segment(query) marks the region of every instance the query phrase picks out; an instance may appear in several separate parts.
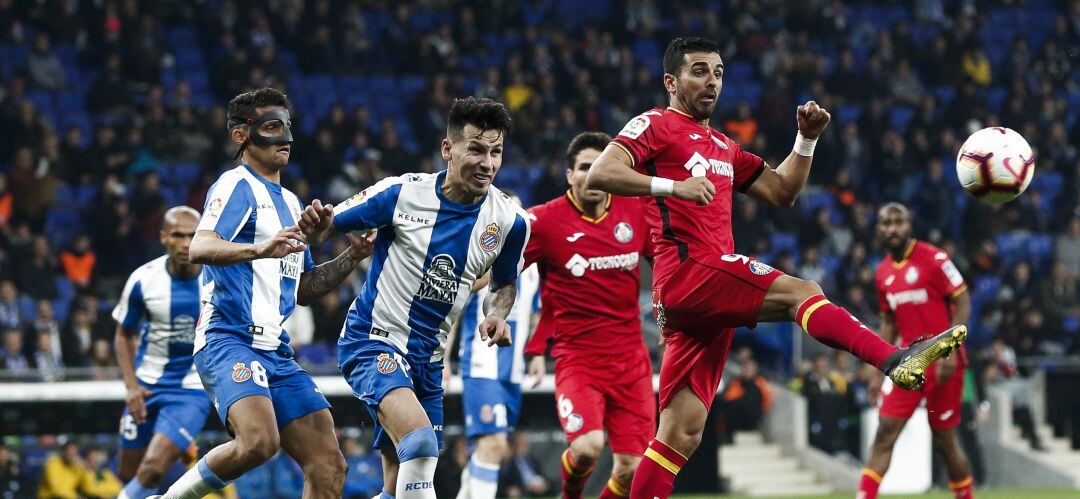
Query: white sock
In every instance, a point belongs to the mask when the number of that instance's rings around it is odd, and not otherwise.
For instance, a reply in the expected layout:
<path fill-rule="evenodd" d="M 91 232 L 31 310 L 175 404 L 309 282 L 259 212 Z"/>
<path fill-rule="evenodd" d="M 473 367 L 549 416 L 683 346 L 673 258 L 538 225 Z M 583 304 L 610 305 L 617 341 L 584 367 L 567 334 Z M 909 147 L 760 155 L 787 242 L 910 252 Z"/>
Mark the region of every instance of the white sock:
<path fill-rule="evenodd" d="M 469 488 L 470 482 L 469 466 L 468 465 L 463 468 L 460 481 L 461 483 L 456 499 L 470 499 L 471 495 L 470 486 Z"/>
<path fill-rule="evenodd" d="M 433 480 L 438 459 L 434 457 L 419 457 L 408 461 L 400 462 L 396 485 L 397 499 L 437 499 L 433 485 Z"/>
<path fill-rule="evenodd" d="M 162 499 L 199 499 L 228 485 L 216 475 L 207 465 L 204 458 L 198 461 L 197 465 L 191 468 L 174 483 L 162 497 Z"/>
<path fill-rule="evenodd" d="M 470 460 L 466 468 L 469 472 L 469 486 L 471 494 L 471 499 L 495 499 L 498 487 L 499 464 L 482 463 L 475 454 Z"/>

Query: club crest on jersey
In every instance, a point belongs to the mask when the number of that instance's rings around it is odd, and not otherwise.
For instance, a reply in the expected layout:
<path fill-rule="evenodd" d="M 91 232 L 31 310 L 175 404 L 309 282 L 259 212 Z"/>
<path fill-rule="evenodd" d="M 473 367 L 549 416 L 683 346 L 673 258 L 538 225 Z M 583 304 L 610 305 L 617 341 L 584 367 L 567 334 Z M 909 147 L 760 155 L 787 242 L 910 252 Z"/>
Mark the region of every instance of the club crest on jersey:
<path fill-rule="evenodd" d="M 631 139 L 638 139 L 643 132 L 650 126 L 650 120 L 646 115 L 641 115 L 634 118 L 629 122 L 625 126 L 619 133 L 619 135 L 627 137 Z"/>
<path fill-rule="evenodd" d="M 571 413 L 566 419 L 565 428 L 567 432 L 572 433 L 579 431 L 583 426 L 583 417 L 576 413 Z"/>
<path fill-rule="evenodd" d="M 453 304 L 457 294 L 459 283 L 455 273 L 456 263 L 452 256 L 445 254 L 439 254 L 432 259 L 429 267 L 422 279 L 419 290 L 416 296 L 422 299 L 428 299 Z"/>
<path fill-rule="evenodd" d="M 486 251 L 494 251 L 500 242 L 500 229 L 498 225 L 494 223 L 487 225 L 484 231 L 479 237 L 479 243 L 482 249 Z"/>
<path fill-rule="evenodd" d="M 251 370 L 246 367 L 244 363 L 236 363 L 233 368 L 232 376 L 233 382 L 241 383 L 246 381 L 251 378 L 252 374 Z"/>
<path fill-rule="evenodd" d="M 621 243 L 629 243 L 633 237 L 633 228 L 628 222 L 619 222 L 614 229 L 614 238 Z"/>
<path fill-rule="evenodd" d="M 768 274 L 774 270 L 771 266 L 756 260 L 751 260 L 748 265 L 751 271 L 752 272 L 757 275 L 764 275 Z"/>
<path fill-rule="evenodd" d="M 484 404 L 481 408 L 479 416 L 481 422 L 489 424 L 493 422 L 495 418 L 494 413 L 490 405 Z"/>
<path fill-rule="evenodd" d="M 388 353 L 380 353 L 377 357 L 376 368 L 382 374 L 391 374 L 397 370 L 397 363 Z"/>
<path fill-rule="evenodd" d="M 911 267 L 904 275 L 905 281 L 909 284 L 914 284 L 918 280 L 919 276 L 919 272 L 915 267 Z"/>

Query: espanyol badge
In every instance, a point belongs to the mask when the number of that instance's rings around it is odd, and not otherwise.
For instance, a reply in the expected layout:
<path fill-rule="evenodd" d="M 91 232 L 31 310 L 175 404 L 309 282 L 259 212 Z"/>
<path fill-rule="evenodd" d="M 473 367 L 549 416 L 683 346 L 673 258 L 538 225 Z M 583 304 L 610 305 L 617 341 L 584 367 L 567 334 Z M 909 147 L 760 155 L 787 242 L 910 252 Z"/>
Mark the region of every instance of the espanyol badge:
<path fill-rule="evenodd" d="M 397 370 L 397 364 L 393 358 L 387 353 L 380 353 L 377 358 L 377 370 L 383 374 L 390 374 Z"/>
<path fill-rule="evenodd" d="M 241 383 L 251 378 L 252 373 L 250 369 L 246 367 L 244 363 L 236 363 L 233 369 L 232 378 L 234 382 Z"/>
<path fill-rule="evenodd" d="M 633 228 L 628 222 L 619 222 L 614 229 L 614 238 L 621 243 L 629 243 L 633 237 Z"/>
<path fill-rule="evenodd" d="M 498 246 L 500 239 L 500 230 L 498 225 L 494 223 L 488 225 L 483 233 L 479 237 L 480 247 L 486 251 L 493 251 Z"/>

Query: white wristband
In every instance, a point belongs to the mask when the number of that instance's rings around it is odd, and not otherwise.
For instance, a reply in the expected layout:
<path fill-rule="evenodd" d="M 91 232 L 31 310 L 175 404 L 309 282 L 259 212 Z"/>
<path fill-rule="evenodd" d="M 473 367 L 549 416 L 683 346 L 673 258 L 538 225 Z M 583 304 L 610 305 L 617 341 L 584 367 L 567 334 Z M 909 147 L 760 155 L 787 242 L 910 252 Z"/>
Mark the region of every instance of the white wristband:
<path fill-rule="evenodd" d="M 650 191 L 653 196 L 664 197 L 673 195 L 675 181 L 671 179 L 656 177 L 652 177 Z"/>
<path fill-rule="evenodd" d="M 794 151 L 799 155 L 808 157 L 813 156 L 814 151 L 818 138 L 810 139 L 805 138 L 800 131 L 797 135 L 793 148 Z"/>

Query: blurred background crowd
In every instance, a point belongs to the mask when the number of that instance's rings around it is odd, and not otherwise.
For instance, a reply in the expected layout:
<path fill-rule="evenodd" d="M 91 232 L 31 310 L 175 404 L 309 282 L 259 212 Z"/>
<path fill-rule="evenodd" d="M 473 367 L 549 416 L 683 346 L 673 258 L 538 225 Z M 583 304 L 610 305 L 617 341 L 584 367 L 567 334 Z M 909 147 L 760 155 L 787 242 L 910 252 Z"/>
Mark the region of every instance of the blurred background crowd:
<path fill-rule="evenodd" d="M 820 140 L 808 188 L 793 209 L 771 209 L 743 196 L 735 199 L 736 250 L 821 284 L 827 293 L 872 326 L 878 313 L 872 273 L 881 256 L 873 231 L 876 205 L 895 199 L 914 209 L 916 236 L 948 250 L 969 284 L 974 306 L 969 343 L 980 379 L 991 381 L 1025 376 L 1024 358 L 1080 353 L 1077 281 L 1080 276 L 1080 87 L 1080 0 L 724 1 L 421 0 L 417 2 L 301 0 L 216 0 L 139 2 L 134 0 L 0 0 L 0 377 L 7 379 L 116 379 L 109 311 L 131 269 L 163 252 L 157 238 L 161 215 L 170 205 L 187 204 L 202 210 L 206 190 L 234 153 L 226 133 L 224 103 L 243 90 L 268 84 L 284 89 L 292 101 L 296 143 L 283 182 L 303 199 L 341 200 L 387 175 L 443 169 L 437 151 L 452 98 L 473 95 L 503 100 L 516 120 L 496 183 L 517 192 L 527 205 L 545 202 L 565 191 L 563 151 L 572 136 L 583 130 L 618 131 L 633 115 L 667 102 L 660 82 L 662 53 L 668 39 L 696 33 L 721 40 L 727 70 L 714 125 L 775 166 L 790 152 L 796 105 L 812 98 L 832 112 L 833 122 Z M 972 130 L 996 125 L 1012 127 L 1027 138 L 1038 154 L 1034 184 L 1022 198 L 1003 206 L 977 205 L 960 190 L 953 172 L 957 147 Z M 738 337 L 768 376 L 806 390 L 859 386 L 860 366 L 824 357 L 800 365 L 792 360 L 791 331 L 766 330 Z M 333 342 L 363 276 L 358 272 L 349 285 L 295 316 L 290 331 L 303 362 L 323 372 L 337 372 Z M 339 249 L 332 242 L 318 249 L 317 262 Z"/>

